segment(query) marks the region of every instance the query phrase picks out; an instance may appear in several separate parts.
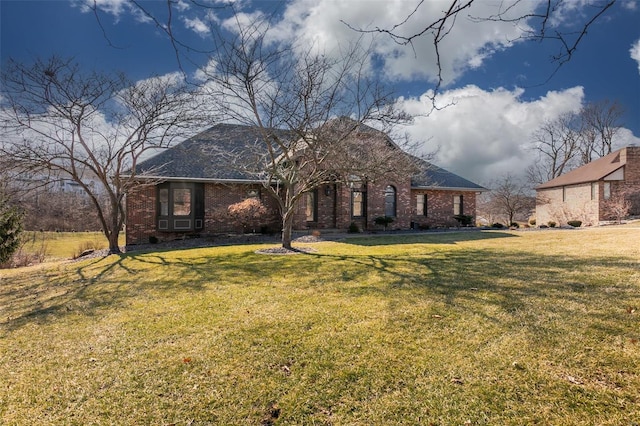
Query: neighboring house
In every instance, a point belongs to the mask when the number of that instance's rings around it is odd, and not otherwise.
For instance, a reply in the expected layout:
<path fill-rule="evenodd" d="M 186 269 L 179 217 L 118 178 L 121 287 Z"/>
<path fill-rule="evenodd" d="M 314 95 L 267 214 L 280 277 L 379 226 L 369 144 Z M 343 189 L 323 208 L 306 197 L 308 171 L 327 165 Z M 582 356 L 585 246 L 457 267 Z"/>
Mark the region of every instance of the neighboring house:
<path fill-rule="evenodd" d="M 563 225 L 572 220 L 580 220 L 584 226 L 598 225 L 602 222 L 618 219 L 615 214 L 620 211 L 621 204 L 626 203 L 627 215 L 640 215 L 640 203 L 638 199 L 640 192 L 640 147 L 630 146 L 618 150 L 538 186 L 536 190 L 536 219 L 538 225 L 545 225 L 552 221 L 559 225 Z"/>
<path fill-rule="evenodd" d="M 255 129 L 247 126 L 228 124 L 219 124 L 141 163 L 136 168 L 141 185 L 127 195 L 127 245 L 146 243 L 152 238 L 161 241 L 175 239 L 187 235 L 212 235 L 239 231 L 237 224 L 231 223 L 226 213 L 229 206 L 251 198 L 259 199 L 270 212 L 254 227 L 279 233 L 281 224 L 276 201 L 268 195 L 259 177 L 233 164 L 232 157 L 239 161 L 250 161 L 247 157 L 223 155 L 230 153 L 240 153 L 248 146 L 255 146 L 259 138 Z M 421 170 L 413 176 L 403 176 L 384 181 L 366 182 L 354 179 L 347 184 L 338 182 L 322 185 L 304 196 L 297 207 L 294 223 L 295 230 L 322 229 L 347 229 L 354 223 L 361 229 L 376 229 L 375 218 L 381 216 L 393 217 L 392 229 L 406 229 L 431 226 L 447 226 L 457 223 L 453 216 L 467 216 L 476 219 L 476 195 L 486 189 L 461 177 L 416 158 Z"/>

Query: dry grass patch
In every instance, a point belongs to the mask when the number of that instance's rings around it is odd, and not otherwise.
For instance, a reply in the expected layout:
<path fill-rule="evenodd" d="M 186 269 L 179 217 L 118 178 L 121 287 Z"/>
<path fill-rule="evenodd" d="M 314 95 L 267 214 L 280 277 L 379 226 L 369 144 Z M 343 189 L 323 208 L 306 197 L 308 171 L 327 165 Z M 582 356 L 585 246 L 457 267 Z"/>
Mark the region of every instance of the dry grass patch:
<path fill-rule="evenodd" d="M 621 425 L 640 417 L 639 248 L 640 230 L 606 232 L 586 230 L 571 231 L 458 233 L 397 237 L 358 238 L 313 244 L 315 252 L 296 256 L 267 256 L 254 253 L 264 245 L 220 247 L 111 256 L 22 273 L 0 271 L 0 376 L 6 379 L 0 389 L 0 419 L 6 424 L 459 424 L 582 424 Z"/>

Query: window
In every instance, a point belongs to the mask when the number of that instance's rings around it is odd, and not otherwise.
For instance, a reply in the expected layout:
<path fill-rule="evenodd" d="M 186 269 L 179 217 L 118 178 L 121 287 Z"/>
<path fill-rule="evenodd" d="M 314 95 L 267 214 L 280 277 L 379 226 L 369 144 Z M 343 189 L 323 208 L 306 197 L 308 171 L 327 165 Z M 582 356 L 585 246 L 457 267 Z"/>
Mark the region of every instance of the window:
<path fill-rule="evenodd" d="M 396 189 L 390 185 L 386 187 L 384 194 L 385 198 L 385 216 L 392 217 L 396 217 Z"/>
<path fill-rule="evenodd" d="M 364 204 L 365 196 L 365 192 L 357 190 L 352 192 L 352 217 L 364 217 L 365 207 L 365 202 Z"/>
<path fill-rule="evenodd" d="M 158 185 L 158 221 L 157 226 L 159 231 L 192 231 L 202 229 L 204 224 L 204 185 L 196 183 L 172 182 L 169 182 Z"/>
<path fill-rule="evenodd" d="M 598 196 L 598 184 L 597 182 L 593 182 L 592 184 L 591 182 L 591 200 L 597 200 Z"/>
<path fill-rule="evenodd" d="M 191 212 L 192 192 L 191 188 L 173 188 L 173 216 L 188 216 Z"/>
<path fill-rule="evenodd" d="M 306 192 L 306 198 L 305 196 L 306 202 L 305 208 L 306 222 L 317 222 L 317 191 Z"/>
<path fill-rule="evenodd" d="M 168 216 L 169 214 L 169 189 L 167 188 L 160 188 L 159 191 L 159 215 L 162 216 Z"/>
<path fill-rule="evenodd" d="M 420 216 L 427 216 L 427 195 L 425 194 L 417 194 L 416 214 Z"/>
<path fill-rule="evenodd" d="M 563 186 L 562 189 L 562 201 L 565 202 L 566 200 L 566 187 Z"/>
<path fill-rule="evenodd" d="M 606 200 L 610 199 L 611 195 L 611 183 L 609 182 L 604 182 L 603 191 L 603 196 L 605 200 Z"/>
<path fill-rule="evenodd" d="M 464 210 L 463 209 L 463 196 L 461 195 L 455 195 L 453 198 L 454 207 L 453 210 L 454 216 L 462 215 Z"/>

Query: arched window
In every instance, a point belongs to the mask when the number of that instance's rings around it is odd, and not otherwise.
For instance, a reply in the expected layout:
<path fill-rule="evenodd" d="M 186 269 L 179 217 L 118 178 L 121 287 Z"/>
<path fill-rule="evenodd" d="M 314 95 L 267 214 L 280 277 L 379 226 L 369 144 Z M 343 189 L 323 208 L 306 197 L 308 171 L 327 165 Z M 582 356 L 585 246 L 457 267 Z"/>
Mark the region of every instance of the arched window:
<path fill-rule="evenodd" d="M 390 185 L 386 187 L 384 194 L 385 196 L 385 216 L 392 217 L 396 217 L 396 189 Z"/>

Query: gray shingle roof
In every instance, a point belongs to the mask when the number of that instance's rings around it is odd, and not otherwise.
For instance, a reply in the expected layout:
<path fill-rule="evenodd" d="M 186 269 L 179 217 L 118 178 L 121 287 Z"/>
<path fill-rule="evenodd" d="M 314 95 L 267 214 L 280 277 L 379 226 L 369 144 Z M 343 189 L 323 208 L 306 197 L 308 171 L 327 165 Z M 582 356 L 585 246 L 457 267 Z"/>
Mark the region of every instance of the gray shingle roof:
<path fill-rule="evenodd" d="M 141 175 L 147 175 L 154 178 L 227 181 L 258 181 L 256 175 L 249 172 L 243 167 L 235 167 L 230 162 L 228 153 L 233 152 L 237 154 L 248 152 L 255 143 L 260 140 L 260 136 L 256 128 L 244 125 L 228 124 L 218 124 L 140 163 L 136 168 L 136 174 Z M 453 173 L 420 159 L 416 159 L 422 171 L 412 177 L 411 187 L 435 189 L 440 188 L 465 190 L 482 191 L 486 189 Z M 277 131 L 281 137 L 287 137 L 288 133 L 284 131 Z M 250 161 L 247 156 L 243 156 L 245 161 Z"/>
<path fill-rule="evenodd" d="M 244 125 L 226 124 L 218 124 L 140 163 L 136 168 L 136 174 L 164 178 L 176 178 L 198 180 L 227 180 L 232 181 L 257 180 L 256 176 L 246 170 L 248 168 L 233 166 L 229 153 L 235 153 L 237 158 L 242 158 L 242 153 L 250 150 L 261 137 L 256 128 Z M 279 130 L 280 134 L 286 136 L 286 132 Z M 245 155 L 244 160 L 251 161 Z"/>
<path fill-rule="evenodd" d="M 418 159 L 418 164 L 422 171 L 412 177 L 411 184 L 412 188 L 441 189 L 453 189 L 475 191 L 486 191 L 487 189 L 464 178 L 424 160 Z"/>

